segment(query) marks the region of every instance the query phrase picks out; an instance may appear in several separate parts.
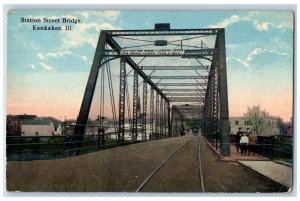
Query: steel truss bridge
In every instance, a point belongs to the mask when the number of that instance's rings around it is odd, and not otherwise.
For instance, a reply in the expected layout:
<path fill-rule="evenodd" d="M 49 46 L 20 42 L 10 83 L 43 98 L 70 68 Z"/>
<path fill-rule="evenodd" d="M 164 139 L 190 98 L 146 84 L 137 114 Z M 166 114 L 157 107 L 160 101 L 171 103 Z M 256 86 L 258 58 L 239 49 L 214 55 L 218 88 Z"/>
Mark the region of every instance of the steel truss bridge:
<path fill-rule="evenodd" d="M 130 134 L 132 142 L 136 142 L 138 137 L 138 124 L 141 124 L 141 130 L 142 140 L 155 139 L 178 136 L 183 126 L 184 121 L 195 120 L 200 127 L 203 135 L 211 142 L 216 141 L 219 145 L 221 155 L 230 156 L 228 102 L 225 41 L 225 29 L 171 29 L 169 24 L 156 24 L 154 30 L 102 30 L 100 34 L 77 121 L 70 149 L 80 148 L 85 131 L 97 82 L 102 84 L 100 101 L 102 105 L 105 97 L 103 82 L 104 78 L 101 70 L 106 67 L 107 71 L 112 108 L 112 113 L 114 124 L 117 134 L 117 142 L 121 144 L 125 143 L 126 127 L 126 120 L 131 124 Z M 112 68 L 119 74 L 113 78 L 109 65 L 113 62 L 120 62 Z M 118 100 L 114 102 L 113 86 L 118 87 Z M 103 117 L 104 105 L 100 109 L 100 117 Z M 127 95 L 130 87 L 132 96 Z M 128 82 L 130 75 L 133 82 Z M 144 100 L 140 104 L 140 97 Z"/>

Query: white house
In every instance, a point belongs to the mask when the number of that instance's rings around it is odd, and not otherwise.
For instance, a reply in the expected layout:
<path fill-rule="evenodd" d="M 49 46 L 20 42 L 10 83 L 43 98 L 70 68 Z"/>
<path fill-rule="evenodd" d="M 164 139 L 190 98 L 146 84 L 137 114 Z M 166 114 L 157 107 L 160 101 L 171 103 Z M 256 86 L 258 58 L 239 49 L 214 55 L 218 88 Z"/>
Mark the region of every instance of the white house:
<path fill-rule="evenodd" d="M 54 135 L 55 129 L 53 122 L 50 120 L 43 120 L 36 119 L 32 120 L 27 120 L 22 123 L 21 128 L 21 135 L 24 136 L 49 136 Z"/>
<path fill-rule="evenodd" d="M 236 134 L 240 127 L 242 130 L 243 131 L 248 132 L 253 128 L 250 122 L 244 117 L 231 117 L 230 120 L 230 133 L 232 134 Z M 265 122 L 264 127 L 264 129 L 262 133 L 262 136 L 279 135 L 280 133 L 280 119 L 276 117 L 268 117 Z"/>

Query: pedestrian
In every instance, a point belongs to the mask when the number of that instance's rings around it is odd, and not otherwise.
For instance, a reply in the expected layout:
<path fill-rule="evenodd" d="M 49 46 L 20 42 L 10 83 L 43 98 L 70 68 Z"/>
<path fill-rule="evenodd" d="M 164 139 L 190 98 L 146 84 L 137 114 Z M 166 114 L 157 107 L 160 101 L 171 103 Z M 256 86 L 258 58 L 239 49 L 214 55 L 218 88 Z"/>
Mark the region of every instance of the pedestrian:
<path fill-rule="evenodd" d="M 243 134 L 243 135 L 240 140 L 241 151 L 241 155 L 246 155 L 247 148 L 249 141 L 249 140 L 247 136 L 245 131 Z"/>
<path fill-rule="evenodd" d="M 243 128 L 239 128 L 239 129 L 236 135 L 236 140 L 235 144 L 236 142 L 237 154 L 239 152 L 240 146 L 240 140 L 243 134 L 242 129 Z"/>
<path fill-rule="evenodd" d="M 185 130 L 184 127 L 182 127 L 181 132 L 181 136 L 182 138 L 185 134 Z"/>
<path fill-rule="evenodd" d="M 255 130 L 251 130 L 249 136 L 248 152 L 248 154 L 249 156 L 252 151 L 252 153 L 253 157 L 256 151 L 256 148 L 257 136 L 254 131 Z"/>

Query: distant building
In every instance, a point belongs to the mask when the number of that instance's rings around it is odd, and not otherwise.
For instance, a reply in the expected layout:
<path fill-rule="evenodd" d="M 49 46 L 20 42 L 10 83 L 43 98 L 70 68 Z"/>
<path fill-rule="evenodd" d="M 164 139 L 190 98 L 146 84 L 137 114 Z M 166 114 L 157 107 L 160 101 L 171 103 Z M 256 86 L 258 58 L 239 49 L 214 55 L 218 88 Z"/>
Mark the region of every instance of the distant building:
<path fill-rule="evenodd" d="M 21 129 L 21 135 L 24 136 L 49 136 L 54 135 L 55 129 L 53 122 L 50 120 L 44 120 L 35 119 L 31 120 L 26 120 L 22 122 Z"/>
<path fill-rule="evenodd" d="M 6 129 L 7 135 L 21 136 L 21 126 L 23 121 L 36 119 L 38 117 L 35 115 L 29 115 L 26 114 L 22 115 L 7 115 L 6 122 Z"/>
<path fill-rule="evenodd" d="M 281 122 L 280 118 L 276 117 L 271 117 L 267 118 L 265 123 L 265 127 L 261 135 L 264 136 L 277 135 L 284 134 L 281 130 Z M 252 130 L 253 128 L 250 122 L 244 117 L 231 117 L 230 120 L 230 134 L 236 134 L 240 127 L 242 130 L 243 131 L 248 132 Z"/>

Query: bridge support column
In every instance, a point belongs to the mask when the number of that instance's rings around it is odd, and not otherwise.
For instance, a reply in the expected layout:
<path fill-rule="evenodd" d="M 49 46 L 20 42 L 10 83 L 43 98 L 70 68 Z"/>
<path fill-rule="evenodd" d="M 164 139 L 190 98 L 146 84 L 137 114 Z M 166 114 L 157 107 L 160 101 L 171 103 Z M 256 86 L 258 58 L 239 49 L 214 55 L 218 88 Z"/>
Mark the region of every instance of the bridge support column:
<path fill-rule="evenodd" d="M 138 79 L 138 71 L 136 70 L 134 70 L 133 91 L 133 120 L 132 125 L 133 123 L 132 131 L 132 135 L 131 137 L 133 142 L 136 142 L 137 140 L 137 113 L 138 97 L 138 84 L 139 86 Z"/>
<path fill-rule="evenodd" d="M 145 141 L 147 140 L 147 135 L 146 137 L 147 132 L 146 127 L 147 123 L 146 125 L 147 117 L 147 83 L 144 79 L 143 86 L 143 109 L 142 113 L 143 117 L 142 128 L 142 140 Z"/>
<path fill-rule="evenodd" d="M 168 100 L 167 105 L 168 115 L 167 116 L 168 120 L 167 118 L 168 126 L 168 134 L 167 132 L 168 137 L 171 137 L 171 116 L 170 107 L 170 103 Z"/>
<path fill-rule="evenodd" d="M 160 137 L 161 139 L 164 133 L 164 101 L 163 97 L 161 97 L 160 104 L 160 134 L 159 132 Z"/>
<path fill-rule="evenodd" d="M 159 127 L 160 123 L 159 118 L 160 117 L 159 114 L 160 116 L 159 111 L 159 93 L 156 93 L 156 111 L 155 126 L 155 138 L 158 136 L 159 132 Z"/>
<path fill-rule="evenodd" d="M 216 48 L 218 51 L 218 75 L 219 87 L 220 109 L 220 142 L 221 140 L 220 149 L 220 154 L 223 156 L 230 156 L 230 151 L 229 130 L 229 121 L 228 100 L 227 78 L 226 65 L 226 60 L 225 39 L 225 33 L 224 29 L 220 29 L 217 36 L 216 41 Z"/>
<path fill-rule="evenodd" d="M 124 129 L 125 119 L 125 100 L 126 82 L 126 61 L 125 57 L 121 57 L 120 62 L 120 79 L 119 98 L 119 121 L 118 138 L 118 142 L 121 144 L 125 143 L 124 142 L 124 135 L 125 127 Z"/>
<path fill-rule="evenodd" d="M 85 126 L 87 122 L 90 109 L 95 89 L 99 71 L 100 65 L 103 58 L 103 51 L 104 51 L 107 38 L 107 32 L 105 31 L 101 31 L 98 41 L 93 61 L 86 87 L 82 102 L 79 113 L 76 123 L 76 128 L 75 126 L 74 134 L 71 138 L 71 143 L 69 145 L 68 149 L 77 149 L 77 151 L 73 151 L 68 154 L 69 155 L 79 155 L 79 149 L 81 146 L 85 130 Z"/>
<path fill-rule="evenodd" d="M 152 140 L 153 138 L 153 134 L 154 130 L 153 127 L 154 111 L 154 90 L 151 86 L 150 95 L 150 135 Z"/>

